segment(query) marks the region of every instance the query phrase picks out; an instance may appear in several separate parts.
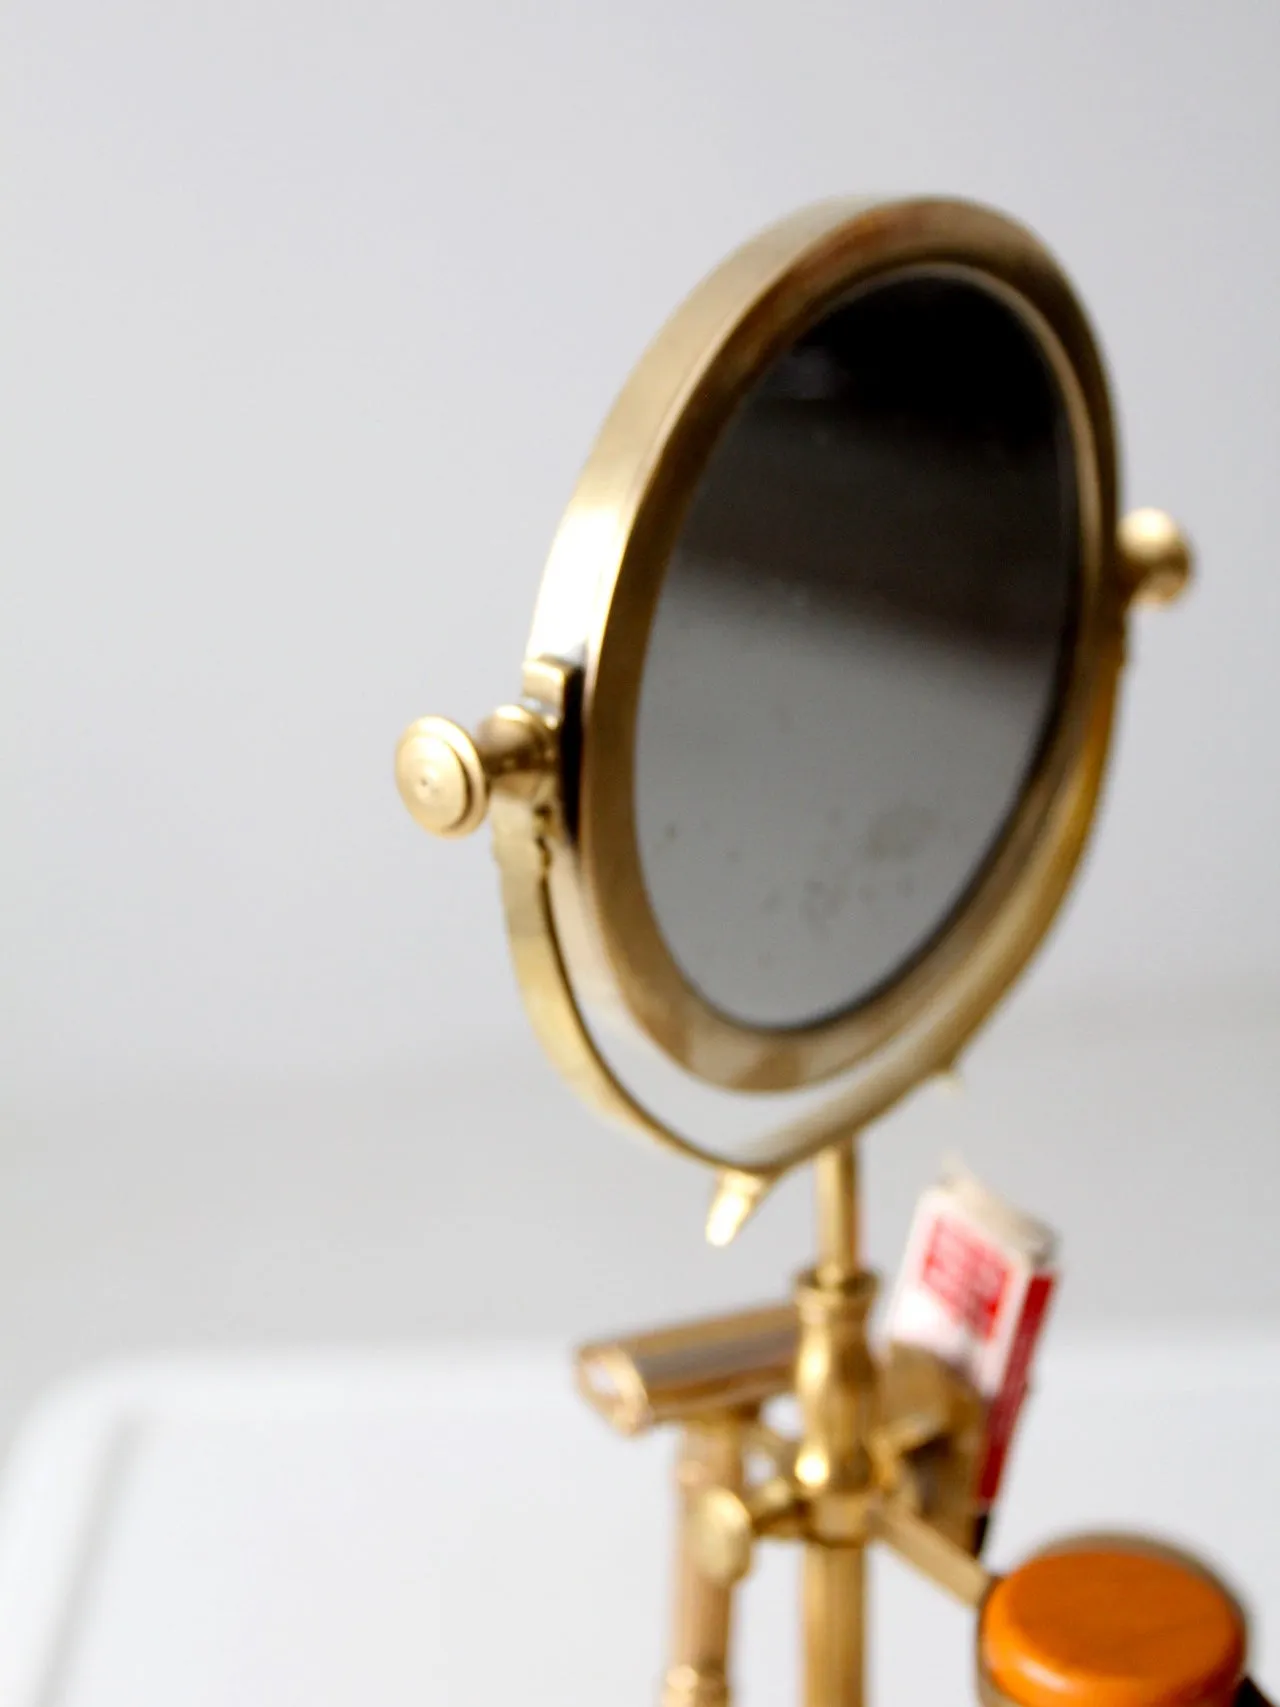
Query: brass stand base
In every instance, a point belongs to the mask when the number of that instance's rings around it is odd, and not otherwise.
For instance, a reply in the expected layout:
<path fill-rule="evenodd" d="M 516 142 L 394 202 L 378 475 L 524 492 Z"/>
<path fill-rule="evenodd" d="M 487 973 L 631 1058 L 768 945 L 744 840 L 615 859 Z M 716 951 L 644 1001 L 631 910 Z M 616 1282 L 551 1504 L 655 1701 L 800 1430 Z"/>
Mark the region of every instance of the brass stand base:
<path fill-rule="evenodd" d="M 865 1549 L 876 1540 L 970 1605 L 979 1603 L 990 1581 L 976 1557 L 973 1486 L 983 1409 L 973 1394 L 927 1354 L 898 1352 L 879 1366 L 867 1346 L 867 1317 L 876 1292 L 875 1276 L 858 1267 L 855 1150 L 848 1139 L 817 1158 L 818 1262 L 797 1281 L 794 1303 L 583 1347 L 578 1362 L 579 1389 L 621 1433 L 632 1434 L 666 1422 L 684 1425 L 677 1474 L 680 1515 L 671 1657 L 662 1692 L 662 1707 L 729 1707 L 732 1691 L 729 1659 L 734 1587 L 748 1572 L 756 1543 L 762 1539 L 793 1539 L 802 1543 L 803 1707 L 863 1707 L 865 1660 Z M 763 1405 L 784 1394 L 794 1394 L 802 1417 L 799 1440 L 787 1441 L 760 1420 Z"/>

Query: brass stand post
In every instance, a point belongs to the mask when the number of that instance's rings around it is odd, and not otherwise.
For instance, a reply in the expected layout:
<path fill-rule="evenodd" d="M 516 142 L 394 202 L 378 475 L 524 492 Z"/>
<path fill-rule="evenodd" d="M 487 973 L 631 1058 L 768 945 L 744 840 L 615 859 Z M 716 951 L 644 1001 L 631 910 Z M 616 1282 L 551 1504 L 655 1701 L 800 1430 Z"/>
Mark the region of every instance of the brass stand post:
<path fill-rule="evenodd" d="M 861 1707 L 864 1688 L 865 1646 L 864 1618 L 865 1554 L 861 1545 L 836 1547 L 811 1542 L 805 1546 L 802 1581 L 804 1667 L 804 1707 Z"/>
<path fill-rule="evenodd" d="M 794 1475 L 810 1512 L 803 1564 L 804 1707 L 862 1707 L 865 1658 L 865 1602 L 864 1557 L 871 1493 L 867 1446 L 875 1388 L 875 1371 L 866 1341 L 865 1322 L 874 1293 L 874 1277 L 858 1267 L 856 1151 L 852 1136 L 820 1154 L 817 1159 L 818 1265 L 796 1285 L 800 1335 L 795 1382 L 803 1426 Z"/>
<path fill-rule="evenodd" d="M 711 1579 L 698 1563 L 692 1543 L 692 1512 L 700 1493 L 711 1487 L 739 1492 L 743 1486 L 743 1420 L 730 1414 L 688 1424 L 683 1432 L 677 1470 L 679 1494 L 678 1545 L 672 1652 L 662 1691 L 662 1707 L 727 1707 L 730 1699 L 727 1664 L 734 1584 Z"/>

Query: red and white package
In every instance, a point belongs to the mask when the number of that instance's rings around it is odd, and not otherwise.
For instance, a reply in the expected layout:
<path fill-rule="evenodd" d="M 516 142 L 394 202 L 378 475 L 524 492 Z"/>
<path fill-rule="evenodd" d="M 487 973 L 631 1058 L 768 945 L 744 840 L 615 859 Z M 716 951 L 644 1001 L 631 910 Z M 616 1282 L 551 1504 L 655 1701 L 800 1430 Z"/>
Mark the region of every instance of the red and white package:
<path fill-rule="evenodd" d="M 989 1510 L 998 1490 L 1014 1428 L 1027 1388 L 1031 1362 L 1056 1284 L 1057 1238 L 1049 1228 L 1011 1207 L 966 1173 L 954 1172 L 921 1195 L 885 1325 L 890 1342 L 919 1347 L 936 1355 L 966 1378 L 988 1404 L 986 1432 L 975 1491 L 980 1521 Z"/>

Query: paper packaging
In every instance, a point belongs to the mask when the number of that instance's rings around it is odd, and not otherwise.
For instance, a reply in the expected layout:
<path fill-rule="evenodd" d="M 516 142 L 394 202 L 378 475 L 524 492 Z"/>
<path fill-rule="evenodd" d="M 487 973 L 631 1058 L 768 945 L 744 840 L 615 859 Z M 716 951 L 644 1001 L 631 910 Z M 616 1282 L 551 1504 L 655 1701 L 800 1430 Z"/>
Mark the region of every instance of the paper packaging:
<path fill-rule="evenodd" d="M 1057 1239 L 1050 1229 L 1003 1202 L 969 1175 L 956 1169 L 923 1194 L 918 1204 L 885 1325 L 889 1341 L 924 1348 L 958 1370 L 988 1403 L 987 1420 L 976 1485 L 977 1533 L 981 1536 L 999 1487 L 1016 1421 L 1028 1387 L 1029 1368 L 1056 1284 Z"/>

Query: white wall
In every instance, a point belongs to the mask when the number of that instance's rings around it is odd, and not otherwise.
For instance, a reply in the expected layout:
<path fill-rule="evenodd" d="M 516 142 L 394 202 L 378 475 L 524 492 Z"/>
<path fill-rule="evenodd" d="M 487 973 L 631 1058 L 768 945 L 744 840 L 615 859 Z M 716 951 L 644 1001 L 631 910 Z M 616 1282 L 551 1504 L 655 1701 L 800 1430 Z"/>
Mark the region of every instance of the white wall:
<path fill-rule="evenodd" d="M 1072 908 L 959 1116 L 933 1101 L 876 1144 L 877 1238 L 890 1257 L 914 1189 L 957 1137 L 1005 1184 L 1076 1234 L 1068 1296 L 1079 1320 L 1280 1310 L 1264 1205 L 1276 1199 L 1280 913 L 1275 745 L 1280 597 L 1269 527 L 1280 434 L 1277 336 L 1280 9 L 1254 3 L 676 4 L 293 0 L 175 6 L 141 0 L 11 0 L 3 25 L 9 161 L 0 738 L 4 780 L 0 1384 L 17 1397 L 51 1370 L 121 1344 L 267 1338 L 574 1331 L 621 1314 L 769 1288 L 804 1248 L 797 1192 L 728 1259 L 697 1248 L 701 1183 L 688 1169 L 594 1131 L 535 1059 L 514 994 L 485 850 L 428 844 L 403 815 L 389 778 L 395 734 L 421 710 L 473 717 L 512 692 L 542 555 L 593 430 L 635 355 L 674 302 L 725 249 L 794 204 L 844 190 L 962 192 L 1031 221 L 1066 260 L 1100 324 L 1121 401 L 1130 497 L 1174 508 L 1199 543 L 1203 576 L 1193 602 L 1143 622 L 1101 836 Z M 1114 1245 L 1142 1217 L 1156 1267 L 1139 1284 Z"/>

